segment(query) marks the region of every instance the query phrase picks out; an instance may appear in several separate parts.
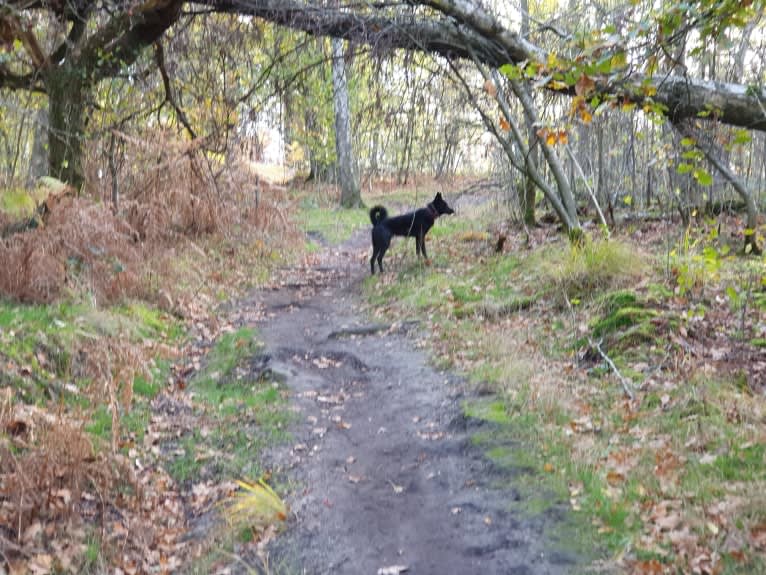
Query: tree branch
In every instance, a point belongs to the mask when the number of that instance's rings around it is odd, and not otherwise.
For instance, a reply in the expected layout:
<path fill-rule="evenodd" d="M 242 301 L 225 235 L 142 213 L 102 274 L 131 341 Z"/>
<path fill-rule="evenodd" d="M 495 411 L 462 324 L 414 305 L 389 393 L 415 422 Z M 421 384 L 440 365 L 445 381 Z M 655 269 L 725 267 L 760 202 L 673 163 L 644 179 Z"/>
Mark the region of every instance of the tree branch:
<path fill-rule="evenodd" d="M 87 40 L 79 59 L 89 70 L 89 80 L 93 83 L 116 74 L 120 69 L 135 62 L 143 49 L 157 41 L 180 17 L 183 0 L 147 0 L 142 4 L 131 11 L 122 12 L 115 16 L 103 27 Z"/>
<path fill-rule="evenodd" d="M 29 90 L 38 93 L 45 93 L 45 90 L 39 81 L 38 75 L 34 74 L 17 75 L 9 71 L 4 65 L 0 64 L 0 89 L 21 90 Z"/>
<path fill-rule="evenodd" d="M 547 54 L 544 50 L 506 29 L 490 14 L 469 0 L 420 0 L 419 4 L 432 7 L 445 16 L 379 15 L 374 12 L 352 13 L 294 1 L 268 0 L 199 0 L 214 11 L 249 15 L 318 36 L 332 36 L 369 44 L 380 50 L 397 48 L 423 51 L 451 58 L 471 59 L 472 50 L 480 61 L 493 67 L 528 61 L 546 62 Z M 731 125 L 766 132 L 766 116 L 761 109 L 761 102 L 766 102 L 766 90 L 739 84 L 730 84 L 693 79 L 677 75 L 659 76 L 629 74 L 619 78 L 595 77 L 595 92 L 642 105 L 649 102 L 658 104 L 665 115 L 674 122 L 701 115 Z M 573 97 L 574 88 L 555 92 Z M 554 91 L 549 83 L 545 88 Z"/>
<path fill-rule="evenodd" d="M 162 78 L 165 94 L 165 101 L 169 103 L 175 111 L 180 121 L 186 129 L 192 139 L 195 139 L 197 136 L 190 124 L 184 112 L 177 103 L 174 97 L 170 78 L 165 64 L 164 49 L 160 41 L 155 43 L 155 59 Z"/>

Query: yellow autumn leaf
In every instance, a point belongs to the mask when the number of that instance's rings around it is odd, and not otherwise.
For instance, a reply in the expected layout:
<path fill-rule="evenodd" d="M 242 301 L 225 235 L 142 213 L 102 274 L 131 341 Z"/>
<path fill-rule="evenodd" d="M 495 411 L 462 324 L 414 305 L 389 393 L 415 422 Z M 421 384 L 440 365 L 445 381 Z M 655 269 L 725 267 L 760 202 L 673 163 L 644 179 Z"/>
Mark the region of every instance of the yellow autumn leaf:
<path fill-rule="evenodd" d="M 570 117 L 574 117 L 578 112 L 580 108 L 584 105 L 585 101 L 583 96 L 578 96 L 573 97 L 570 103 L 570 108 L 569 113 Z"/>

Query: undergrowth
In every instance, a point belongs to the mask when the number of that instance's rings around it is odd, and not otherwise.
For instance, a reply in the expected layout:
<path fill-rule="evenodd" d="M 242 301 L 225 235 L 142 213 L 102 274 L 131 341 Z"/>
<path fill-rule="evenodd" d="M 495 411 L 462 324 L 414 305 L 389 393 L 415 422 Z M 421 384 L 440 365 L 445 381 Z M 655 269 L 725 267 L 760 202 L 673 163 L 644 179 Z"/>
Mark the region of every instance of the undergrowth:
<path fill-rule="evenodd" d="M 286 191 L 262 181 L 260 202 L 253 202 L 252 183 L 260 178 L 244 163 L 231 162 L 213 182 L 209 161 L 201 151 L 164 133 L 147 132 L 125 144 L 131 149 L 120 169 L 120 206 L 115 213 L 110 203 L 111 181 L 94 177 L 104 156 L 98 153 L 87 158 L 87 184 L 79 195 L 64 187 L 0 191 L 0 226 L 5 237 L 0 249 L 0 355 L 0 491 L 6 504 L 0 506 L 1 537 L 17 544 L 1 557 L 10 570 L 44 569 L 33 562 L 54 558 L 50 568 L 61 572 L 148 571 L 163 563 L 170 571 L 184 551 L 179 536 L 186 512 L 176 484 L 164 469 L 163 443 L 198 417 L 211 422 L 190 435 L 181 434 L 179 449 L 189 451 L 184 480 L 199 487 L 200 473 L 212 462 L 221 485 L 243 474 L 258 477 L 258 449 L 284 434 L 283 393 L 278 383 L 237 378 L 244 357 L 219 365 L 219 372 L 233 375 L 223 388 L 211 383 L 192 405 L 182 385 L 191 371 L 182 356 L 206 340 L 215 339 L 226 326 L 214 311 L 219 303 L 267 280 L 272 268 L 282 262 L 283 246 L 297 243 L 297 235 L 285 206 Z M 228 495 L 227 487 L 206 496 L 213 499 Z M 251 428 L 235 425 L 243 412 Z M 258 349 L 247 344 L 236 352 L 255 353 Z"/>

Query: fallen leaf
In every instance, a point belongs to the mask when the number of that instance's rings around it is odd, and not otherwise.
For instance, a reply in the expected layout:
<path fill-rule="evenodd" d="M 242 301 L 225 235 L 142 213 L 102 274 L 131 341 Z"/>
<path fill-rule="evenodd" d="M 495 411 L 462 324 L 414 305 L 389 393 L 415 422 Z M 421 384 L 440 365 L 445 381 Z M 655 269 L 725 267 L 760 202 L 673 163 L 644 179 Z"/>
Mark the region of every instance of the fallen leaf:
<path fill-rule="evenodd" d="M 663 565 L 656 559 L 652 559 L 650 560 L 638 561 L 633 564 L 632 574 L 636 575 L 662 575 L 663 571 Z"/>
<path fill-rule="evenodd" d="M 45 575 L 51 572 L 53 561 L 53 557 L 49 554 L 37 554 L 30 562 L 28 566 L 29 568 L 29 572 L 35 575 Z"/>
<path fill-rule="evenodd" d="M 610 485 L 616 485 L 623 482 L 625 480 L 625 476 L 622 473 L 614 471 L 608 472 L 606 477 L 607 481 Z"/>
<path fill-rule="evenodd" d="M 762 523 L 750 529 L 750 534 L 753 545 L 757 548 L 762 549 L 766 549 L 766 523 Z"/>
<path fill-rule="evenodd" d="M 671 513 L 661 517 L 656 518 L 654 521 L 655 525 L 661 529 L 659 530 L 668 531 L 673 530 L 680 525 L 682 519 L 679 513 Z"/>

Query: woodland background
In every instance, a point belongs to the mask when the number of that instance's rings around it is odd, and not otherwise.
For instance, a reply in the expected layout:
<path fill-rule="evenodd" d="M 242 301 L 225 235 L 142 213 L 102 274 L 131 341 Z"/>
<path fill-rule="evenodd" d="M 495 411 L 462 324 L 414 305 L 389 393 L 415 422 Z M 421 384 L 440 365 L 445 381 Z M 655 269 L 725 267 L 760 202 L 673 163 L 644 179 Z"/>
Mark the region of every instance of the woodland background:
<path fill-rule="evenodd" d="M 766 144 L 764 2 L 750 0 L 465 2 L 457 0 L 366 4 L 279 2 L 272 0 L 0 1 L 0 392 L 0 557 L 7 572 L 102 571 L 118 565 L 127 572 L 176 567 L 189 492 L 200 507 L 234 493 L 233 479 L 260 474 L 245 457 L 254 440 L 218 436 L 218 445 L 238 445 L 234 460 L 204 477 L 188 431 L 197 425 L 181 413 L 208 413 L 214 435 L 234 416 L 207 412 L 219 401 L 211 375 L 236 369 L 255 337 L 218 312 L 223 302 L 276 280 L 276 270 L 319 249 L 303 232 L 337 242 L 367 221 L 362 206 L 381 201 L 404 209 L 419 206 L 440 189 L 449 199 L 484 198 L 434 237 L 443 254 L 461 244 L 460 266 L 423 270 L 398 253 L 399 272 L 363 289 L 373 313 L 446 313 L 453 323 L 435 326 L 451 364 L 494 390 L 503 414 L 526 408 L 539 416 L 540 473 L 551 475 L 575 512 L 585 511 L 611 568 L 639 572 L 753 573 L 765 568 L 766 528 L 763 391 L 766 380 L 763 221 Z M 523 322 L 559 376 L 575 364 L 585 375 L 560 411 L 563 424 L 550 414 L 555 378 L 530 393 L 531 375 L 513 353 L 479 345 L 478 357 L 457 349 L 469 329 L 511 342 L 508 322 Z M 273 438 L 283 433 L 285 394 L 263 396 L 262 412 L 247 424 Z M 255 544 L 275 515 L 257 506 L 234 537 L 237 545 Z M 446 303 L 414 290 L 412 273 L 435 293 L 450 293 Z M 621 450 L 636 417 L 646 433 Z M 143 521 L 158 525 L 142 539 L 130 527 Z M 540 342 L 563 335 L 572 342 L 564 350 Z M 277 496 L 246 484 L 280 510 Z M 183 392 L 192 383 L 201 389 L 202 403 Z M 136 457 L 163 463 L 136 467 Z"/>

